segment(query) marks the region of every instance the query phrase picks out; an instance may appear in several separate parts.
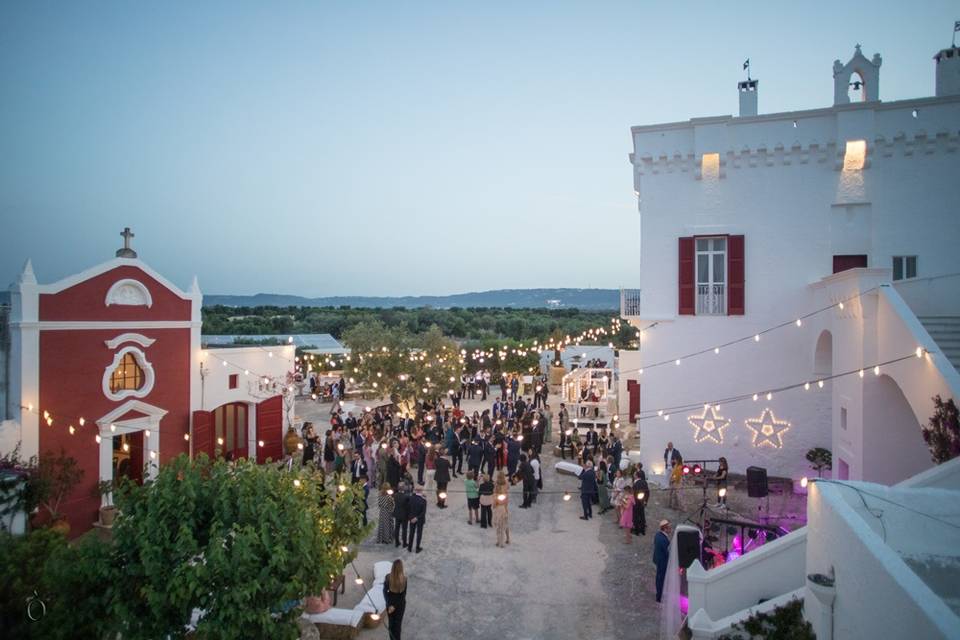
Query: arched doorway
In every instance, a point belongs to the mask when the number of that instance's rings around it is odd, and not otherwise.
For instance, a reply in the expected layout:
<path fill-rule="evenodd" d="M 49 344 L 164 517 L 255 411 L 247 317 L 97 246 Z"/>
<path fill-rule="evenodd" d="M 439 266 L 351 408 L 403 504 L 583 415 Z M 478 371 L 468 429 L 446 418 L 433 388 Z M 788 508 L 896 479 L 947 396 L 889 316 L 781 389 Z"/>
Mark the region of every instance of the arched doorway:
<path fill-rule="evenodd" d="M 248 442 L 249 413 L 247 404 L 240 402 L 223 404 L 212 411 L 213 420 L 215 449 L 217 456 L 223 456 L 229 460 L 248 457 Z"/>
<path fill-rule="evenodd" d="M 815 377 L 822 378 L 831 376 L 833 372 L 832 351 L 832 335 L 829 331 L 825 330 L 819 335 L 815 349 L 813 373 Z"/>
<path fill-rule="evenodd" d="M 863 480 L 885 484 L 894 484 L 933 466 L 929 451 L 923 440 L 920 426 L 912 409 L 896 381 L 886 374 L 878 376 L 868 375 L 863 382 Z"/>

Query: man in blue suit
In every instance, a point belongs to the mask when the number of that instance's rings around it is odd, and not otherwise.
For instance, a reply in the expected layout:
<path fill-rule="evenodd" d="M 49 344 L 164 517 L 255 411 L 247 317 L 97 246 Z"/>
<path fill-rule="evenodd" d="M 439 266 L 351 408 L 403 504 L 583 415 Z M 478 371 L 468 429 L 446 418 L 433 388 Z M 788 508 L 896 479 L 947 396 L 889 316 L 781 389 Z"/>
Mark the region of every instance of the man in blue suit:
<path fill-rule="evenodd" d="M 653 562 L 656 566 L 656 602 L 661 602 L 662 594 L 669 560 L 670 550 L 670 524 L 668 520 L 661 520 L 659 524 L 659 529 L 654 539 Z"/>
<path fill-rule="evenodd" d="M 598 488 L 597 481 L 592 462 L 588 460 L 583 469 L 578 476 L 581 482 L 580 489 L 580 494 L 584 516 L 579 517 L 582 521 L 592 518 L 592 502 L 593 498 L 598 492 Z"/>

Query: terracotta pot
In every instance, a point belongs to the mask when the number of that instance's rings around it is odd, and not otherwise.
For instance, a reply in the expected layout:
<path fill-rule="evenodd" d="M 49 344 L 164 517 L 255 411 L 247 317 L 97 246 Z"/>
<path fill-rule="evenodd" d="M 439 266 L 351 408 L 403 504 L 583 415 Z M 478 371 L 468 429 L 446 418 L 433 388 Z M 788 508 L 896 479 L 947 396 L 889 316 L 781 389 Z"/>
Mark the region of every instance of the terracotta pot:
<path fill-rule="evenodd" d="M 116 518 L 117 512 L 117 508 L 112 505 L 101 507 L 99 511 L 100 523 L 105 526 L 111 526 Z"/>
<path fill-rule="evenodd" d="M 59 519 L 53 522 L 50 526 L 51 530 L 59 532 L 65 536 L 69 535 L 71 528 L 69 523 L 65 517 L 60 517 Z"/>

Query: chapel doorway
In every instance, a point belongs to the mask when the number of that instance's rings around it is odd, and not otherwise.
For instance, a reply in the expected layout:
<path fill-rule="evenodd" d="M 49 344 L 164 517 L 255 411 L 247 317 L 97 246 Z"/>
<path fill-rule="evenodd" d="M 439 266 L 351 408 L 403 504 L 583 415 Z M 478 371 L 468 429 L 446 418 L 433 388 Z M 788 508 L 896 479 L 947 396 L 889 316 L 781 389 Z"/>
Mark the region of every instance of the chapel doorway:
<path fill-rule="evenodd" d="M 216 408 L 213 412 L 214 438 L 218 454 L 229 460 L 244 458 L 248 457 L 248 406 L 244 403 L 229 403 Z"/>
<path fill-rule="evenodd" d="M 112 460 L 113 468 L 113 476 L 116 481 L 123 477 L 142 485 L 144 460 L 143 451 L 143 431 L 136 431 L 126 434 L 117 435 L 112 438 L 113 446 Z"/>

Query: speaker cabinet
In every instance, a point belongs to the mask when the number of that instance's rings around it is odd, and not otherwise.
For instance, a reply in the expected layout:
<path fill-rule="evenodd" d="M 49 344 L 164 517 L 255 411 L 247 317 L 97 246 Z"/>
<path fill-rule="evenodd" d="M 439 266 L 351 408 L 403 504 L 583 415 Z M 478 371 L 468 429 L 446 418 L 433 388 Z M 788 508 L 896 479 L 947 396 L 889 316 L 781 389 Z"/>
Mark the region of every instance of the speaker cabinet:
<path fill-rule="evenodd" d="M 699 532 L 694 530 L 679 530 L 677 533 L 677 545 L 678 561 L 681 568 L 686 569 L 691 565 L 693 561 L 700 558 L 701 545 L 701 541 Z"/>
<path fill-rule="evenodd" d="M 767 472 L 765 468 L 751 466 L 746 469 L 748 496 L 754 498 L 762 498 L 768 496 L 768 485 Z"/>

